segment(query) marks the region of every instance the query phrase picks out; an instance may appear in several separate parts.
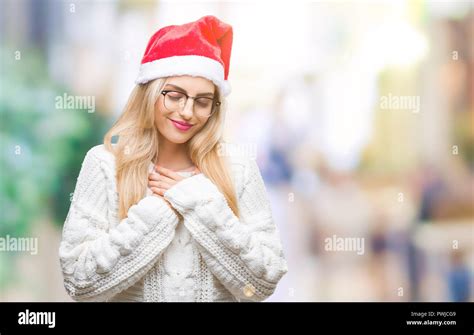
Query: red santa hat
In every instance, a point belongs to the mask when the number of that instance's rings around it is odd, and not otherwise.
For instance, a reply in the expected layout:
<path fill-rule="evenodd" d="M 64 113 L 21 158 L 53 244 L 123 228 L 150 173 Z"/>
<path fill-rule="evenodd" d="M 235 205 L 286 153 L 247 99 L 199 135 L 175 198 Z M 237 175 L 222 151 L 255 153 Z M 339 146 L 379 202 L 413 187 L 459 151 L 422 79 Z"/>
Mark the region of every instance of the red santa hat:
<path fill-rule="evenodd" d="M 225 96 L 229 94 L 231 90 L 228 80 L 233 34 L 232 27 L 213 16 L 205 16 L 196 21 L 184 24 L 164 27 L 157 31 L 150 39 L 141 62 L 139 73 L 136 83 L 143 84 L 158 78 L 172 76 L 187 75 L 203 77 L 210 80 L 220 89 L 220 93 Z"/>

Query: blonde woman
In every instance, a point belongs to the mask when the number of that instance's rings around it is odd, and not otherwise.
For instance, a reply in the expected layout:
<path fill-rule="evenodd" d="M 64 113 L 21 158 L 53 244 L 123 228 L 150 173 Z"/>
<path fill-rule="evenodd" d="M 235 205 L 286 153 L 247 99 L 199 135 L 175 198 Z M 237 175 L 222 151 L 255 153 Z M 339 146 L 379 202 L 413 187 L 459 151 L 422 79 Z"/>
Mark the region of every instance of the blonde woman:
<path fill-rule="evenodd" d="M 212 16 L 207 16 L 188 24 L 164 27 L 155 33 L 150 40 L 143 58 L 137 83 L 121 116 L 104 138 L 104 144 L 92 148 L 85 157 L 65 224 L 59 252 L 66 290 L 74 300 L 84 301 L 260 301 L 268 298 L 287 269 L 277 229 L 274 224 L 263 181 L 255 161 L 247 157 L 225 154 L 233 150 L 223 150 L 221 136 L 224 118 L 223 99 L 231 90 L 227 81 L 232 43 L 232 27 Z M 119 139 L 112 144 L 112 137 Z"/>

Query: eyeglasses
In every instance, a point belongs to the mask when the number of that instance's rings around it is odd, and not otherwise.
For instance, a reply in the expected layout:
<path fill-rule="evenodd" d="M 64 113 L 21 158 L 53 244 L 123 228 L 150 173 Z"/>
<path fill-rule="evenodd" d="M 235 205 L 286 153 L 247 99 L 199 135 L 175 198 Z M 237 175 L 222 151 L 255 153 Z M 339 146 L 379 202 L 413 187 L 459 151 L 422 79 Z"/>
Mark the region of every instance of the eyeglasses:
<path fill-rule="evenodd" d="M 189 98 L 194 100 L 193 110 L 196 115 L 200 117 L 209 117 L 215 112 L 216 108 L 221 105 L 221 102 L 217 101 L 213 98 L 207 97 L 192 97 L 182 92 L 169 90 L 165 90 L 160 93 L 164 96 L 163 102 L 165 108 L 172 112 L 182 112 L 184 109 Z"/>

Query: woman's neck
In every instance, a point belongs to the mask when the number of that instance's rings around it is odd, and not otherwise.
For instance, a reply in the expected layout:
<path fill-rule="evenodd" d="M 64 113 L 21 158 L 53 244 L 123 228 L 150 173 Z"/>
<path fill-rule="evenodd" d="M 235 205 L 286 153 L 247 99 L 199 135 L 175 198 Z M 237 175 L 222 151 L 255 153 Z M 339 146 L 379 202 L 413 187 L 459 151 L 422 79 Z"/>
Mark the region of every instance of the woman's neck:
<path fill-rule="evenodd" d="M 155 164 L 172 170 L 179 171 L 190 169 L 193 165 L 193 163 L 189 157 L 187 151 L 186 144 L 179 144 L 173 143 L 166 139 L 160 136 L 159 141 L 158 158 Z"/>

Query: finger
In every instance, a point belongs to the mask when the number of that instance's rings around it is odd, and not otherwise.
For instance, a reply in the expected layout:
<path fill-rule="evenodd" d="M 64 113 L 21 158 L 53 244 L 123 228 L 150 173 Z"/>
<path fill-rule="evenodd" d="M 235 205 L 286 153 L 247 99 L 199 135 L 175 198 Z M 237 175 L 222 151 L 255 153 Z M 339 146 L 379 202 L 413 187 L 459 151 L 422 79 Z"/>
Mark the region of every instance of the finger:
<path fill-rule="evenodd" d="M 169 188 L 175 185 L 178 181 L 176 181 L 168 177 L 162 175 L 154 174 L 150 174 L 149 178 L 149 182 L 153 181 L 154 182 L 162 182 L 167 185 L 168 189 Z"/>
<path fill-rule="evenodd" d="M 148 187 L 154 187 L 166 189 L 166 190 L 170 188 L 172 186 L 162 181 L 149 181 L 148 185 L 150 186 Z"/>
<path fill-rule="evenodd" d="M 152 192 L 161 196 L 164 196 L 164 193 L 168 190 L 161 188 L 155 187 L 151 187 Z"/>
<path fill-rule="evenodd" d="M 164 175 L 159 175 L 157 179 L 158 181 L 162 181 L 167 184 L 171 186 L 177 183 L 177 181 L 168 177 Z"/>
<path fill-rule="evenodd" d="M 148 179 L 151 180 L 153 180 L 158 181 L 160 176 L 158 173 L 151 173 L 148 175 Z"/>
<path fill-rule="evenodd" d="M 156 171 L 157 171 L 162 175 L 164 175 L 168 177 L 177 181 L 180 181 L 184 179 L 185 178 L 181 176 L 177 173 L 171 170 L 160 166 L 156 166 Z"/>

